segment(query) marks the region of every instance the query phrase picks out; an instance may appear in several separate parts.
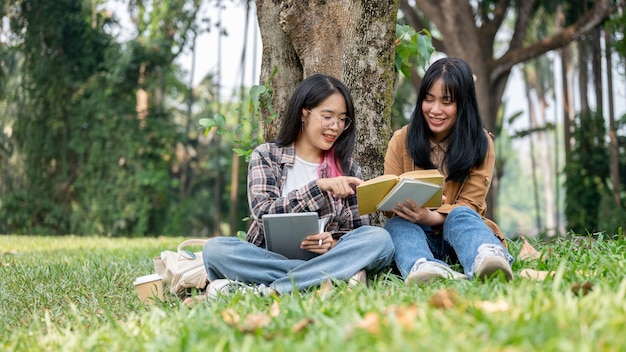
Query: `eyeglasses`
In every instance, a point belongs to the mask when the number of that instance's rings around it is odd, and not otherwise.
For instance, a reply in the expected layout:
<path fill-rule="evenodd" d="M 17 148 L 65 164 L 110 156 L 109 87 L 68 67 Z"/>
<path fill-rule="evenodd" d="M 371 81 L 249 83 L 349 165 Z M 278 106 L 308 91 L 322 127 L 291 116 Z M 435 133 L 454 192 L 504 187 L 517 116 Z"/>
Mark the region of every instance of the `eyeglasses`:
<path fill-rule="evenodd" d="M 347 130 L 351 124 L 351 118 L 349 117 L 341 117 L 323 116 L 318 114 L 316 115 L 320 118 L 321 124 L 324 129 L 329 129 L 336 123 L 339 129 Z M 312 113 L 312 111 L 308 109 L 306 110 L 310 113 Z"/>

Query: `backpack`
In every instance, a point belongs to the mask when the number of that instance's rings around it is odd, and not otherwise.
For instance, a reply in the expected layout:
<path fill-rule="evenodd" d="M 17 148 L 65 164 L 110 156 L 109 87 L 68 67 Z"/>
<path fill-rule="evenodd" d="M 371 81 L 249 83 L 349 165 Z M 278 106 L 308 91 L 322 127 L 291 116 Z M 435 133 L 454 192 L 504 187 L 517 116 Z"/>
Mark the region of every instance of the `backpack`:
<path fill-rule="evenodd" d="M 189 239 L 180 243 L 176 251 L 171 251 L 167 250 L 163 251 L 159 257 L 153 257 L 155 271 L 161 278 L 164 285 L 168 287 L 171 294 L 180 298 L 187 296 L 193 289 L 204 290 L 208 283 L 208 279 L 203 260 L 201 251 L 193 253 L 183 248 L 190 245 L 202 245 L 208 241 L 207 239 Z"/>

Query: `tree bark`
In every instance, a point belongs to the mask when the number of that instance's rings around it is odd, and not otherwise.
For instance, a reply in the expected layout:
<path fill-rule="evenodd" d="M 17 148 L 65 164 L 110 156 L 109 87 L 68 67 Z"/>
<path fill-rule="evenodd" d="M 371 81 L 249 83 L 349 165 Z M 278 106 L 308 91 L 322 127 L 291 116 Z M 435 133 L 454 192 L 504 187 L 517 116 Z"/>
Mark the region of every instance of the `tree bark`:
<path fill-rule="evenodd" d="M 395 41 L 395 25 L 398 8 L 398 1 L 370 1 L 340 0 L 331 2 L 281 1 L 257 0 L 256 5 L 263 47 L 260 83 L 268 82 L 276 67 L 276 72 L 270 84 L 273 90 L 272 105 L 277 113 L 277 122 L 263 124 L 265 140 L 270 140 L 274 137 L 289 97 L 295 87 L 303 78 L 315 73 L 331 74 L 341 80 L 350 90 L 355 103 L 358 136 L 355 157 L 361 166 L 366 179 L 382 174 L 384 155 L 390 135 L 390 114 L 393 101 Z"/>

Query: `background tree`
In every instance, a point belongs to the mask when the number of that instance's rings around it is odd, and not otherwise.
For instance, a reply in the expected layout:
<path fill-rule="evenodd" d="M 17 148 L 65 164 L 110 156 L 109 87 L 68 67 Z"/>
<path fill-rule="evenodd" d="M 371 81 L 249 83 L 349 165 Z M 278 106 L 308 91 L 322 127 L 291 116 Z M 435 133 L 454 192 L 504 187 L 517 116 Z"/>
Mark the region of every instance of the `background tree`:
<path fill-rule="evenodd" d="M 397 11 L 397 1 L 369 1 L 341 0 L 330 2 L 280 1 L 257 0 L 256 5 L 259 24 L 263 45 L 263 54 L 261 68 L 261 83 L 267 82 L 274 70 L 278 69 L 271 82 L 274 89 L 272 104 L 277 113 L 277 123 L 263 125 L 265 140 L 271 140 L 275 133 L 289 96 L 298 82 L 314 73 L 326 73 L 337 77 L 345 83 L 354 97 L 357 117 L 358 139 L 355 155 L 363 170 L 366 179 L 382 173 L 382 162 L 391 131 L 389 121 L 394 89 L 395 30 Z"/>
<path fill-rule="evenodd" d="M 180 142 L 186 143 L 161 97 L 183 87 L 175 78 L 176 67 L 172 65 L 179 46 L 183 46 L 194 12 L 174 11 L 182 7 L 169 6 L 156 12 L 163 18 L 156 20 L 153 13 L 140 10 L 139 37 L 121 46 L 106 30 L 116 24 L 109 12 L 97 10 L 101 2 L 61 1 L 51 2 L 32 0 L 11 3 L 4 13 L 10 21 L 10 51 L 19 53 L 22 63 L 9 73 L 19 85 L 11 100 L 3 100 L 6 108 L 2 112 L 15 113 L 13 123 L 3 128 L 13 129 L 9 144 L 14 152 L 14 158 L 6 164 L 21 174 L 11 178 L 2 173 L 3 192 L 0 204 L 0 221 L 7 232 L 78 234 L 138 235 L 161 233 L 176 216 L 178 200 L 172 195 L 178 183 L 172 176 L 174 158 L 173 146 Z M 137 91 L 146 91 L 143 97 L 156 97 L 142 105 L 137 103 Z M 150 31 L 160 33 L 163 27 L 169 36 L 151 35 Z M 139 104 L 144 109 L 136 111 Z"/>
<path fill-rule="evenodd" d="M 400 0 L 400 7 L 408 23 L 415 28 L 432 28 L 434 33 L 438 33 L 433 40 L 433 44 L 437 50 L 449 56 L 461 57 L 469 63 L 478 79 L 476 83 L 479 104 L 486 128 L 499 135 L 501 126 L 495 119 L 512 67 L 517 64 L 563 46 L 594 28 L 617 9 L 609 0 L 596 0 L 588 11 L 575 22 L 566 25 L 563 29 L 535 42 L 525 43 L 529 24 L 532 17 L 543 2 L 535 0 L 516 1 L 498 0 L 474 2 L 470 1 L 444 0 L 439 1 L 415 0 L 413 7 L 408 0 Z M 505 43 L 496 35 L 501 31 L 505 18 L 510 15 L 514 17 L 515 25 L 511 32 L 505 36 L 511 39 Z M 501 177 L 502 170 L 497 170 L 488 201 L 488 215 L 493 217 L 492 210 L 493 198 L 498 190 L 497 180 Z M 577 2 L 569 2 L 566 6 L 579 6 Z"/>
<path fill-rule="evenodd" d="M 231 102 L 220 97 L 220 67 L 195 87 L 175 60 L 201 32 L 213 30 L 228 36 L 215 17 L 226 1 L 125 1 L 131 20 L 130 40 L 114 36 L 121 26 L 102 5 L 105 0 L 44 2 L 40 0 L 0 1 L 1 20 L 0 49 L 0 232 L 129 235 L 192 234 L 204 236 L 234 233 L 244 229 L 248 211 L 245 199 L 245 181 L 235 175 L 246 171 L 245 157 L 238 167 L 235 155 L 242 156 L 260 141 L 271 139 L 278 124 L 270 118 L 281 110 L 295 84 L 311 72 L 326 72 L 338 76 L 350 87 L 357 101 L 359 144 L 356 154 L 367 178 L 382 173 L 383 154 L 391 131 L 405 125 L 415 102 L 415 88 L 420 82 L 420 65 L 411 66 L 411 78 L 398 74 L 399 57 L 407 54 L 395 21 L 397 3 L 342 1 L 323 3 L 257 1 L 258 17 L 264 43 L 261 85 L 235 93 Z M 506 63 L 513 62 L 535 54 L 541 47 L 589 32 L 590 25 L 578 27 L 583 19 L 597 18 L 592 1 L 586 10 L 582 2 L 486 1 L 455 2 L 436 14 L 448 22 L 453 15 L 460 34 L 427 21 L 426 10 L 404 11 L 397 24 L 404 24 L 415 15 L 426 25 L 413 25 L 414 29 L 431 28 L 440 51 L 445 44 L 460 52 L 465 42 L 474 40 L 481 45 L 477 52 L 485 58 L 486 73 L 476 82 L 496 90 L 509 74 Z M 605 168 L 584 164 L 588 155 L 608 155 L 609 142 L 617 160 L 611 167 L 613 177 L 623 186 L 626 166 L 623 136 L 624 117 L 616 116 L 607 136 L 599 129 L 585 136 L 576 134 L 576 128 L 602 128 L 603 115 L 593 106 L 603 94 L 596 83 L 594 90 L 569 87 L 562 126 L 573 156 L 567 159 L 575 164 L 572 190 L 571 197 L 590 196 L 594 202 L 573 201 L 597 206 L 587 214 L 571 207 L 573 219 L 596 218 L 588 223 L 597 231 L 623 223 L 623 210 L 616 206 L 616 195 L 624 199 L 624 192 L 607 178 Z M 508 167 L 504 160 L 517 160 L 508 135 L 498 129 L 510 128 L 518 113 L 506 117 L 503 103 L 488 94 L 498 105 L 494 112 L 498 150 L 497 171 L 514 170 L 502 181 L 511 196 L 498 211 L 498 221 L 511 229 L 511 234 L 527 234 L 533 202 L 530 192 L 520 196 L 518 183 L 530 178 L 529 162 L 519 157 L 520 171 Z M 576 45 L 564 45 L 564 84 L 574 83 L 586 73 L 577 66 L 589 66 L 589 82 L 599 82 L 596 34 L 588 53 L 581 56 Z M 624 53 L 624 14 L 616 11 L 610 27 L 614 46 L 606 45 L 606 49 Z M 212 118 L 231 130 L 236 139 L 213 132 L 202 136 L 197 122 Z M 591 115 L 576 114 L 574 103 L 587 90 Z M 542 83 L 528 85 L 530 96 L 546 97 Z M 537 21 L 540 13 L 545 13 L 546 32 L 525 25 Z M 562 29 L 552 30 L 550 18 L 561 9 Z M 544 123 L 538 113 L 535 126 L 529 128 L 535 142 Z M 208 19 L 197 17 L 203 6 L 210 6 Z M 511 40 L 499 41 L 493 36 L 509 31 Z M 474 17 L 456 12 L 467 6 L 475 11 Z M 623 74 L 623 54 L 618 59 L 616 74 Z M 545 79 L 549 73 L 527 75 Z M 593 192 L 577 189 L 576 184 L 590 188 Z M 449 45 L 446 33 L 454 34 Z"/>

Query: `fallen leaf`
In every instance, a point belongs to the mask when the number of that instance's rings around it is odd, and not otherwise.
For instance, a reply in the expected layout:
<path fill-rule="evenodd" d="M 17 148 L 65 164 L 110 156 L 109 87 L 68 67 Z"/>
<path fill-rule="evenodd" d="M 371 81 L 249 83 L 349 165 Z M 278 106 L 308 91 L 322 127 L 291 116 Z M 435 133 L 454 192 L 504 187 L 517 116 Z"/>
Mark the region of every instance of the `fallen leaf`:
<path fill-rule="evenodd" d="M 584 296 L 586 295 L 593 290 L 593 283 L 587 281 L 581 284 L 579 283 L 574 283 L 571 288 L 572 292 L 578 296 Z"/>
<path fill-rule="evenodd" d="M 548 276 L 552 277 L 556 273 L 553 271 L 540 271 L 532 269 L 526 268 L 521 270 L 520 269 L 519 275 L 526 278 L 538 281 L 544 281 Z"/>
<path fill-rule="evenodd" d="M 541 258 L 541 252 L 537 251 L 526 239 L 524 235 L 521 238 L 523 242 L 523 244 L 519 254 L 519 259 L 523 261 L 524 260 L 533 260 Z"/>
<path fill-rule="evenodd" d="M 452 308 L 457 305 L 458 301 L 458 292 L 453 289 L 445 288 L 440 290 L 432 296 L 429 300 L 429 304 L 434 307 L 442 309 L 448 308 Z"/>
<path fill-rule="evenodd" d="M 314 295 L 311 296 L 311 299 L 314 300 L 317 298 L 323 298 L 329 296 L 332 292 L 334 288 L 334 286 L 332 280 L 328 279 L 323 282 L 317 290 Z"/>
<path fill-rule="evenodd" d="M 380 317 L 377 313 L 369 312 L 365 316 L 356 326 L 366 331 L 371 334 L 378 334 L 380 331 Z"/>
<path fill-rule="evenodd" d="M 293 334 L 294 333 L 297 333 L 303 330 L 310 325 L 314 323 L 314 319 L 310 318 L 307 318 L 303 319 L 294 325 L 291 330 Z"/>
<path fill-rule="evenodd" d="M 202 302 L 206 301 L 206 299 L 204 295 L 198 295 L 194 296 L 188 297 L 184 299 L 183 304 L 189 308 L 191 308 Z"/>
<path fill-rule="evenodd" d="M 272 317 L 276 317 L 280 315 L 280 306 L 278 302 L 277 301 L 273 301 L 275 302 L 270 306 L 269 315 Z"/>
<path fill-rule="evenodd" d="M 238 314 L 231 308 L 221 311 L 221 315 L 224 322 L 229 325 L 236 325 L 240 320 L 240 318 Z"/>
<path fill-rule="evenodd" d="M 251 313 L 245 317 L 244 322 L 239 326 L 239 330 L 243 332 L 253 332 L 265 327 L 269 325 L 272 319 L 269 315 L 261 313 Z"/>
<path fill-rule="evenodd" d="M 415 327 L 415 321 L 418 316 L 419 312 L 417 306 L 413 304 L 407 307 L 395 307 L 394 311 L 395 313 L 396 319 L 399 325 L 403 328 L 409 330 L 413 330 Z"/>
<path fill-rule="evenodd" d="M 487 313 L 504 312 L 509 310 L 510 308 L 507 302 L 503 300 L 500 300 L 495 302 L 487 301 L 479 301 L 474 304 L 476 307 Z"/>

